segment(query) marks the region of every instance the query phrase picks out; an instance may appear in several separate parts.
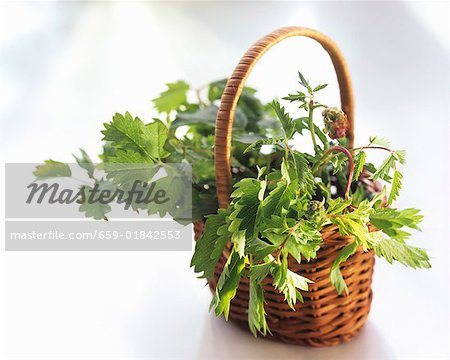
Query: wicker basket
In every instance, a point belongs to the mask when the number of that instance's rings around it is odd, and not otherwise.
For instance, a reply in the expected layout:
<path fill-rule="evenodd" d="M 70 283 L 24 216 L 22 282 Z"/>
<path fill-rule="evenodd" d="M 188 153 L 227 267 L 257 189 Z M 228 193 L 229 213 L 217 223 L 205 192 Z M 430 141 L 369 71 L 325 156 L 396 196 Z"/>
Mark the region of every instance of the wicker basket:
<path fill-rule="evenodd" d="M 369 313 L 372 296 L 371 285 L 374 261 L 373 251 L 364 252 L 361 248 L 340 267 L 349 290 L 348 295 L 339 295 L 329 281 L 329 274 L 331 265 L 340 250 L 355 239 L 341 235 L 335 226 L 327 226 L 322 231 L 323 245 L 317 253 L 318 258 L 298 264 L 293 258 L 289 258 L 289 269 L 314 281 L 308 292 L 303 292 L 304 303 L 296 303 L 294 312 L 284 300 L 284 295 L 273 288 L 270 276 L 263 281 L 265 296 L 265 309 L 267 313 L 267 321 L 273 335 L 266 337 L 291 344 L 314 346 L 332 346 L 351 339 L 363 326 Z M 344 59 L 334 42 L 319 32 L 310 29 L 298 27 L 285 27 L 268 34 L 251 46 L 241 59 L 228 81 L 222 97 L 216 121 L 215 140 L 215 166 L 218 198 L 220 207 L 225 208 L 229 205 L 232 183 L 230 168 L 231 138 L 234 111 L 245 82 L 255 64 L 268 49 L 285 38 L 296 36 L 305 36 L 317 40 L 329 54 L 336 72 L 341 94 L 341 107 L 347 115 L 350 124 L 348 133 L 349 147 L 353 146 L 353 126 L 354 120 L 352 91 L 349 73 Z M 231 304 L 230 319 L 247 328 L 247 316 L 249 283 L 247 279 L 241 279 L 240 285 Z M 216 267 L 214 277 L 210 282 L 210 288 L 214 289 L 230 251 L 229 243 Z M 194 223 L 195 239 L 203 233 L 203 222 Z M 365 178 L 363 182 L 370 191 L 379 191 L 378 187 Z"/>

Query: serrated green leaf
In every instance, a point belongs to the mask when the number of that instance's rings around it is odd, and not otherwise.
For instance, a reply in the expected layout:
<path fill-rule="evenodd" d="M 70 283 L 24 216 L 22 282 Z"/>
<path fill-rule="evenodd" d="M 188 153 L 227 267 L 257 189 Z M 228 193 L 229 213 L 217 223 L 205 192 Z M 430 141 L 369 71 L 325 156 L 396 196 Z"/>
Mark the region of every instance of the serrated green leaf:
<path fill-rule="evenodd" d="M 227 225 L 226 221 L 227 211 L 219 209 L 218 214 L 208 216 L 205 225 L 204 233 L 196 243 L 195 247 L 195 251 L 191 260 L 191 267 L 194 267 L 194 271 L 201 274 L 201 276 L 210 279 L 214 273 L 215 267 L 224 249 L 229 236 L 227 229 Z"/>
<path fill-rule="evenodd" d="M 174 110 L 178 110 L 182 105 L 187 105 L 187 93 L 190 87 L 186 82 L 182 81 L 178 81 L 173 83 L 166 83 L 167 89 L 163 92 L 156 98 L 152 100 L 155 107 L 159 112 L 164 113 L 168 113 Z"/>
<path fill-rule="evenodd" d="M 233 245 L 236 252 L 242 257 L 245 255 L 246 235 L 246 230 L 240 230 L 232 232 L 231 237 L 231 241 Z"/>
<path fill-rule="evenodd" d="M 314 177 L 308 162 L 304 155 L 296 150 L 292 151 L 291 152 L 295 168 L 295 171 L 298 182 L 299 187 L 307 196 L 311 197 L 314 193 L 315 186 Z"/>
<path fill-rule="evenodd" d="M 330 199 L 328 200 L 328 204 L 327 213 L 331 215 L 341 214 L 343 211 L 349 207 L 351 203 L 350 199 L 345 200 L 339 197 L 335 199 Z"/>
<path fill-rule="evenodd" d="M 110 157 L 108 162 L 101 164 L 101 168 L 105 171 L 107 179 L 111 180 L 113 184 L 119 186 L 124 189 L 130 189 L 136 180 L 150 182 L 160 167 L 155 166 L 152 160 L 148 157 L 138 152 L 119 149 L 116 152 L 114 156 Z"/>
<path fill-rule="evenodd" d="M 393 261 L 397 261 L 406 266 L 414 268 L 430 268 L 431 266 L 428 255 L 424 249 L 408 245 L 403 242 L 397 241 L 394 239 L 387 239 L 382 236 L 380 231 L 374 234 L 374 249 L 377 256 L 383 257 L 391 264 Z"/>
<path fill-rule="evenodd" d="M 357 241 L 347 245 L 341 250 L 331 266 L 330 273 L 330 280 L 331 284 L 335 287 L 339 295 L 340 295 L 345 291 L 346 294 L 348 294 L 348 289 L 344 279 L 340 270 L 340 266 L 342 262 L 346 261 L 349 257 L 355 253 L 358 247 Z"/>
<path fill-rule="evenodd" d="M 334 155 L 330 160 L 330 161 L 333 167 L 333 175 L 335 175 L 339 173 L 342 173 L 344 164 L 345 164 L 348 159 L 347 158 L 344 154 L 340 153 L 336 154 L 334 154 Z"/>
<path fill-rule="evenodd" d="M 395 170 L 391 187 L 391 190 L 388 199 L 388 203 L 392 205 L 393 202 L 397 197 L 398 196 L 402 186 L 402 181 L 403 175 L 397 170 Z"/>
<path fill-rule="evenodd" d="M 371 240 L 369 231 L 365 217 L 361 215 L 355 214 L 355 212 L 351 212 L 337 216 L 331 217 L 330 220 L 333 224 L 338 225 L 339 231 L 342 235 L 353 235 L 359 243 L 363 246 L 364 250 L 368 249 Z"/>
<path fill-rule="evenodd" d="M 361 151 L 357 153 L 354 158 L 354 170 L 353 181 L 357 181 L 359 178 L 364 168 L 365 163 L 366 159 L 366 153 L 363 151 Z"/>
<path fill-rule="evenodd" d="M 174 220 L 181 219 L 179 220 L 191 218 L 192 209 L 191 202 L 191 198 L 190 194 L 188 195 L 186 190 L 191 184 L 190 179 L 183 174 L 181 169 L 176 166 L 171 166 L 171 164 L 165 164 L 161 167 L 167 172 L 167 175 L 151 181 L 155 186 L 155 191 L 162 191 L 169 196 L 167 196 L 167 201 L 161 203 L 153 202 L 143 204 L 143 208 L 145 208 L 148 215 L 150 215 L 158 213 L 162 217 L 169 213 Z"/>
<path fill-rule="evenodd" d="M 290 255 L 299 263 L 301 263 L 301 258 L 302 254 L 294 238 L 293 237 L 289 237 L 285 244 L 284 248 L 285 248 L 289 255 Z"/>
<path fill-rule="evenodd" d="M 327 87 L 329 85 L 327 84 L 321 84 L 317 86 L 313 89 L 313 92 L 316 92 L 321 90 Z"/>
<path fill-rule="evenodd" d="M 377 136 L 373 136 L 375 137 L 371 137 L 369 141 L 371 145 L 377 145 L 389 148 L 390 147 L 390 143 L 389 140 L 383 137 Z"/>
<path fill-rule="evenodd" d="M 279 288 L 280 287 L 285 286 L 287 273 L 288 269 L 288 260 L 286 254 L 285 250 L 280 263 L 274 261 L 274 265 L 271 270 L 272 275 L 273 279 L 273 284 L 275 288 Z"/>
<path fill-rule="evenodd" d="M 166 157 L 170 154 L 164 150 L 165 143 L 167 139 L 168 131 L 167 127 L 159 120 L 155 119 L 152 123 L 146 124 L 143 128 L 143 132 L 142 137 L 146 143 L 147 153 L 151 158 L 160 159 Z"/>
<path fill-rule="evenodd" d="M 92 178 L 94 173 L 95 167 L 91 159 L 84 149 L 80 149 L 81 155 L 81 157 L 76 157 L 78 156 L 73 155 L 77 162 L 79 166 L 87 171 L 89 177 Z"/>
<path fill-rule="evenodd" d="M 284 107 L 281 107 L 280 103 L 276 100 L 274 100 L 271 104 L 272 107 L 281 123 L 283 129 L 285 133 L 285 137 L 286 139 L 290 139 L 293 135 L 295 130 L 295 125 L 293 120 L 286 111 Z"/>
<path fill-rule="evenodd" d="M 286 100 L 291 102 L 300 101 L 302 102 L 305 101 L 306 97 L 306 94 L 302 92 L 299 91 L 295 94 L 288 94 L 288 96 L 284 97 L 283 96 L 283 100 Z"/>
<path fill-rule="evenodd" d="M 247 244 L 247 248 L 246 250 L 247 254 L 251 254 L 254 258 L 255 261 L 259 261 L 263 259 L 270 254 L 274 253 L 278 248 L 278 246 L 276 245 L 269 244 L 266 242 L 260 239 L 255 237 L 255 238 L 250 239 L 248 243 Z"/>
<path fill-rule="evenodd" d="M 81 190 L 85 196 L 81 198 L 84 200 L 79 207 L 79 212 L 84 212 L 86 217 L 95 219 L 96 220 L 107 220 L 106 214 L 111 211 L 110 205 L 103 202 L 97 201 L 89 201 L 90 195 L 94 188 L 90 186 L 83 186 Z"/>
<path fill-rule="evenodd" d="M 249 294 L 248 317 L 248 321 L 249 329 L 256 338 L 258 332 L 265 336 L 267 332 L 270 332 L 266 319 L 265 315 L 264 304 L 264 293 L 263 288 L 259 280 L 251 275 L 250 276 Z"/>
<path fill-rule="evenodd" d="M 124 115 L 117 113 L 113 116 L 113 120 L 109 123 L 104 123 L 105 130 L 101 131 L 104 136 L 102 140 L 109 141 L 112 146 L 132 150 L 137 152 L 141 151 L 145 154 L 146 150 L 142 137 L 143 122 L 138 118 L 133 118 L 128 111 Z"/>
<path fill-rule="evenodd" d="M 108 162 L 111 157 L 115 156 L 116 151 L 117 149 L 108 142 L 105 142 L 102 147 L 103 151 L 101 155 L 99 155 L 100 159 L 104 162 Z"/>
<path fill-rule="evenodd" d="M 329 144 L 327 138 L 327 137 L 321 129 L 316 125 L 314 125 L 315 133 L 315 134 L 319 139 L 321 141 L 325 148 L 329 146 Z M 347 138 L 341 138 L 343 139 L 339 139 L 339 141 L 346 141 Z"/>
<path fill-rule="evenodd" d="M 264 279 L 266 278 L 270 271 L 273 266 L 273 261 L 270 261 L 265 263 L 259 264 L 252 264 L 249 269 L 249 272 L 250 278 L 259 283 Z"/>
<path fill-rule="evenodd" d="M 393 168 L 395 164 L 395 160 L 394 156 L 391 152 L 389 155 L 383 162 L 377 170 L 373 175 L 373 179 L 374 181 L 381 178 L 384 178 L 389 175 L 389 171 Z"/>
<path fill-rule="evenodd" d="M 309 121 L 308 117 L 302 117 L 300 118 L 294 119 L 295 129 L 295 131 L 302 135 L 304 130 L 309 130 L 309 126 L 308 121 Z"/>
<path fill-rule="evenodd" d="M 50 160 L 45 160 L 43 165 L 38 165 L 33 173 L 39 181 L 40 180 L 58 177 L 71 177 L 72 173 L 70 168 L 67 164 L 49 159 Z"/>
<path fill-rule="evenodd" d="M 286 249 L 300 264 L 301 256 L 308 261 L 316 257 L 316 253 L 319 249 L 322 242 L 321 232 L 315 228 L 310 222 L 302 221 L 299 226 L 297 226 L 289 239 L 286 244 L 287 245 Z"/>
<path fill-rule="evenodd" d="M 235 297 L 236 292 L 240 282 L 240 279 L 244 271 L 245 265 L 245 258 L 239 256 L 234 250 L 230 255 L 220 276 L 210 307 L 215 309 L 216 316 L 220 316 L 222 312 L 228 321 L 231 300 Z"/>
<path fill-rule="evenodd" d="M 269 192 L 269 193 L 263 201 L 262 206 L 263 212 L 266 217 L 269 218 L 274 215 L 280 215 L 290 207 L 291 202 L 296 199 L 296 195 L 295 190 L 296 186 L 295 183 L 278 182 L 276 188 Z"/>
<path fill-rule="evenodd" d="M 307 89 L 309 93 L 312 93 L 312 89 L 308 82 L 305 78 L 300 71 L 298 71 L 299 81 L 300 79 L 299 83 Z"/>
<path fill-rule="evenodd" d="M 309 283 L 312 283 L 312 281 L 300 275 L 293 272 L 287 268 L 287 256 L 283 256 L 282 264 L 275 263 L 272 269 L 273 283 L 274 287 L 284 294 L 285 300 L 292 309 L 294 309 L 294 306 L 299 298 L 302 299 L 301 294 L 296 290 L 299 289 L 304 291 L 308 291 L 309 287 Z"/>
<path fill-rule="evenodd" d="M 261 181 L 255 179 L 247 178 L 242 180 L 235 185 L 235 189 L 231 195 L 233 199 L 232 205 L 230 209 L 231 212 L 229 218 L 230 220 L 229 231 L 233 234 L 231 239 L 234 243 L 240 256 L 244 256 L 245 241 L 254 237 L 255 235 L 255 224 L 258 212 L 260 206 L 259 193 L 261 189 Z"/>
<path fill-rule="evenodd" d="M 145 126 L 139 118 L 134 118 L 127 112 L 124 116 L 118 113 L 113 118 L 113 122 L 104 124 L 105 130 L 101 131 L 104 136 L 102 140 L 109 141 L 111 145 L 117 148 L 125 150 L 130 153 L 133 152 L 138 152 L 152 160 L 155 161 L 168 155 L 164 149 L 164 145 L 167 138 L 167 129 L 161 121 L 157 120 Z"/>
<path fill-rule="evenodd" d="M 404 150 L 397 150 L 393 153 L 395 154 L 397 158 L 400 163 L 400 164 L 405 165 L 406 163 L 406 151 Z"/>
<path fill-rule="evenodd" d="M 419 214 L 419 210 L 411 208 L 402 210 L 401 211 L 391 208 L 383 208 L 378 210 L 370 215 L 370 222 L 377 228 L 390 237 L 399 241 L 405 241 L 411 234 L 400 229 L 404 227 L 408 227 L 416 230 L 420 230 L 419 225 L 423 218 L 423 216 Z"/>

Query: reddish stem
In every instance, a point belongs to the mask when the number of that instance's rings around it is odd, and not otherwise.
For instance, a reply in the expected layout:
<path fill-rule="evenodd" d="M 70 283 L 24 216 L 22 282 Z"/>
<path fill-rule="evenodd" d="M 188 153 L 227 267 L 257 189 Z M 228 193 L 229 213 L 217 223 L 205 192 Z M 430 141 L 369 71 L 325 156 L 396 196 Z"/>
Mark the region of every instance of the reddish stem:
<path fill-rule="evenodd" d="M 386 147 L 380 146 L 363 146 L 358 149 L 377 149 L 385 150 L 392 153 L 394 151 Z M 352 149 L 352 151 L 357 150 L 357 149 Z"/>
<path fill-rule="evenodd" d="M 335 152 L 340 152 L 344 154 L 348 158 L 349 166 L 349 172 L 347 180 L 347 182 L 345 190 L 345 199 L 346 201 L 349 197 L 350 187 L 354 172 L 354 163 L 353 158 L 349 150 L 341 146 L 332 146 L 324 152 L 324 156 L 330 153 Z"/>

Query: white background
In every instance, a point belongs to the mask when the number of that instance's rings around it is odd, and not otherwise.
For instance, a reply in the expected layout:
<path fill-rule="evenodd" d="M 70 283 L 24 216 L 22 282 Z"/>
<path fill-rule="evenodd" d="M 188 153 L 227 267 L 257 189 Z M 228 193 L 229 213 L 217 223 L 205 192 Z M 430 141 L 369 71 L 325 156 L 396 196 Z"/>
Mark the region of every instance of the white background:
<path fill-rule="evenodd" d="M 371 133 L 391 138 L 393 146 L 408 150 L 408 165 L 405 169 L 404 187 L 398 207 L 420 207 L 426 215 L 421 232 L 415 235 L 413 243 L 428 248 L 433 258 L 433 269 L 415 271 L 377 261 L 374 277 L 374 300 L 369 320 L 361 334 L 349 343 L 334 348 L 314 349 L 283 345 L 258 339 L 207 313 L 211 293 L 189 268 L 191 253 L 111 252 L 0 252 L 0 345 L 3 358 L 59 359 L 70 358 L 264 358 L 337 359 L 448 358 L 449 328 L 449 246 L 449 22 L 449 3 L 394 2 L 238 3 L 183 2 L 173 3 L 41 3 L 0 3 L 0 109 L 2 162 L 39 162 L 50 157 L 56 160 L 71 161 L 71 155 L 81 146 L 93 155 L 100 152 L 101 126 L 116 112 L 129 111 L 147 121 L 152 118 L 151 99 L 163 90 L 165 82 L 183 79 L 196 86 L 228 76 L 246 48 L 264 34 L 280 26 L 297 25 L 313 27 L 329 35 L 339 44 L 347 59 L 353 77 L 356 103 L 356 143 L 363 144 Z M 318 45 L 307 39 L 290 39 L 272 49 L 257 66 L 249 81 L 266 101 L 296 89 L 296 71 L 301 70 L 316 83 L 330 82 L 321 99 L 328 104 L 338 104 L 337 86 L 330 62 Z"/>

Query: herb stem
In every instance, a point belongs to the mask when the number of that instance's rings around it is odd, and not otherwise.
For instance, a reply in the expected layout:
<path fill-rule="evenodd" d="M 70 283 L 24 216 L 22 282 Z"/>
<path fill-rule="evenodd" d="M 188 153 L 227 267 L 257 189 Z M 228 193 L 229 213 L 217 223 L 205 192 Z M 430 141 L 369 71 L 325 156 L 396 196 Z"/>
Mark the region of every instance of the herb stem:
<path fill-rule="evenodd" d="M 349 165 L 349 173 L 347 178 L 347 182 L 345 190 L 345 199 L 346 201 L 349 197 L 350 187 L 354 172 L 354 163 L 353 158 L 349 150 L 341 146 L 332 146 L 324 152 L 323 157 L 324 157 L 330 153 L 335 152 L 340 152 L 344 154 L 348 159 Z"/>
<path fill-rule="evenodd" d="M 287 137 L 285 140 L 285 157 L 286 161 L 288 161 L 289 153 L 289 145 Z"/>
<path fill-rule="evenodd" d="M 315 153 L 316 151 L 317 153 L 317 145 L 315 137 L 315 131 L 313 119 L 314 103 L 313 99 L 311 99 L 309 103 L 308 110 L 309 110 L 308 115 L 308 123 L 310 131 L 312 138 L 313 145 Z"/>
<path fill-rule="evenodd" d="M 363 147 L 355 148 L 351 149 L 350 151 L 352 152 L 365 149 L 379 149 L 387 151 L 391 153 L 395 152 L 394 151 L 386 147 L 380 146 L 361 146 Z"/>
<path fill-rule="evenodd" d="M 301 225 L 302 221 L 298 221 L 289 231 L 289 232 L 281 244 L 275 255 L 276 260 L 279 264 L 280 260 L 280 256 L 287 242 L 292 235 L 300 225 Z"/>

